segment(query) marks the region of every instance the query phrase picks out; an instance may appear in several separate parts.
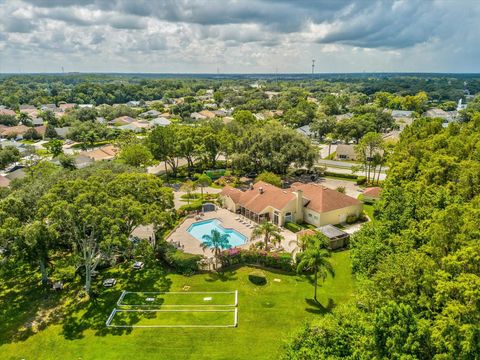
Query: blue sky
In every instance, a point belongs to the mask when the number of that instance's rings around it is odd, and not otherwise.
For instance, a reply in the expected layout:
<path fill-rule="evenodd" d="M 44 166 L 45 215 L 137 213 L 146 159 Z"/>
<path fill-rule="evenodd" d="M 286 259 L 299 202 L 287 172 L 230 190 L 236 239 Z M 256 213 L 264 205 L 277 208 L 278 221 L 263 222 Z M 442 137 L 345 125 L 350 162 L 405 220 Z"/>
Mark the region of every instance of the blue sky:
<path fill-rule="evenodd" d="M 0 72 L 60 72 L 63 65 L 65 71 L 126 72 L 178 72 L 201 73 L 220 71 L 225 73 L 284 72 L 309 72 L 312 58 L 316 60 L 316 71 L 324 72 L 480 72 L 480 0 L 407 0 L 403 1 L 331 0 L 306 1 L 268 0 L 66 0 L 0 0 Z"/>

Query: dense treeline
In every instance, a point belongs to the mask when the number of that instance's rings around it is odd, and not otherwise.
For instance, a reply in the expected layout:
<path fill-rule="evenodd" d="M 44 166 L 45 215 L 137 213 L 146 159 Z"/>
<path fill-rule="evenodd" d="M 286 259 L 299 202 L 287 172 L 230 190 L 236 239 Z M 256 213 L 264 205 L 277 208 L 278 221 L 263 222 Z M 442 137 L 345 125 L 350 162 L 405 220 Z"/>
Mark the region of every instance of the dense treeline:
<path fill-rule="evenodd" d="M 295 359 L 478 359 L 480 351 L 480 117 L 477 113 L 468 124 L 451 124 L 446 130 L 439 121 L 420 119 L 405 131 L 391 158 L 389 175 L 384 185 L 382 200 L 376 207 L 376 221 L 366 226 L 352 238 L 352 257 L 353 269 L 359 281 L 358 295 L 350 304 L 338 308 L 315 323 L 306 325 L 288 345 L 285 358 Z"/>
<path fill-rule="evenodd" d="M 82 104 L 90 103 L 94 105 L 124 103 L 129 101 L 152 100 L 193 96 L 208 88 L 212 89 L 229 88 L 234 92 L 241 88 L 251 89 L 251 94 L 245 97 L 241 94 L 229 98 L 227 104 L 244 106 L 252 110 L 269 107 L 264 105 L 265 95 L 249 87 L 255 79 L 243 78 L 239 80 L 198 78 L 158 78 L 136 75 L 68 74 L 66 75 L 16 75 L 0 77 L 0 104 L 16 109 L 21 104 L 39 105 L 48 103 L 71 102 Z M 400 76 L 357 77 L 349 76 L 310 80 L 299 79 L 287 80 L 271 79 L 259 81 L 263 88 L 272 91 L 283 91 L 289 88 L 301 88 L 320 98 L 329 93 L 361 93 L 369 97 L 378 92 L 383 91 L 403 96 L 416 94 L 422 91 L 428 92 L 429 98 L 440 102 L 448 100 L 457 101 L 467 88 L 472 94 L 480 92 L 480 80 L 473 76 L 462 75 Z"/>

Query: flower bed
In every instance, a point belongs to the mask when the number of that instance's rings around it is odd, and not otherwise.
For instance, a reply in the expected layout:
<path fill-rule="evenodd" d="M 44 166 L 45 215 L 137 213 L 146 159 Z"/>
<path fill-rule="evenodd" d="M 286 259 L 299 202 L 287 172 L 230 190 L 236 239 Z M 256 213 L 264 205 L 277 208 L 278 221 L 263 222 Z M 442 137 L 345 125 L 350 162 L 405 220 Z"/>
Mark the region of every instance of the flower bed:
<path fill-rule="evenodd" d="M 259 265 L 271 268 L 280 269 L 286 271 L 293 271 L 292 258 L 291 253 L 283 252 L 279 253 L 269 252 L 262 250 L 248 250 L 237 248 L 233 248 L 224 251 L 220 254 L 219 259 L 222 263 L 222 267 L 226 267 L 239 264 L 246 264 Z"/>

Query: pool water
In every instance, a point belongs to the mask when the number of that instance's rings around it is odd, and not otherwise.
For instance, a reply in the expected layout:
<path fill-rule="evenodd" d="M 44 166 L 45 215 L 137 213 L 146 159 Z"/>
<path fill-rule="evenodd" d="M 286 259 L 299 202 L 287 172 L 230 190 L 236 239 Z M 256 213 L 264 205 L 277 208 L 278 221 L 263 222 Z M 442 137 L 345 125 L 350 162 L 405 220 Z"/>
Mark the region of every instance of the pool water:
<path fill-rule="evenodd" d="M 246 236 L 235 230 L 230 228 L 224 228 L 221 222 L 217 219 L 212 219 L 198 222 L 192 224 L 187 230 L 190 234 L 198 240 L 203 243 L 203 235 L 211 235 L 211 230 L 216 230 L 223 234 L 229 235 L 229 242 L 232 247 L 239 246 L 245 244 L 247 239 Z"/>

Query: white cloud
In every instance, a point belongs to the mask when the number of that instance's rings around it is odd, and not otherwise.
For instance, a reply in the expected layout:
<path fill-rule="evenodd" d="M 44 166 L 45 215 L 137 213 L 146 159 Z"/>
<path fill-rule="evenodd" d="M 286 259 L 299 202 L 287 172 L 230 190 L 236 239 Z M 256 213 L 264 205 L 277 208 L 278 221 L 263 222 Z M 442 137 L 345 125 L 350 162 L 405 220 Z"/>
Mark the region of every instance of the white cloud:
<path fill-rule="evenodd" d="M 287 0 L 141 0 L 137 1 L 117 0 L 104 1 L 100 0 L 0 0 L 0 13 L 5 14 L 0 20 L 0 72 L 33 71 L 58 71 L 60 64 L 72 71 L 207 72 L 215 72 L 217 67 L 226 72 L 274 72 L 276 67 L 279 72 L 309 72 L 311 58 L 317 59 L 317 70 L 325 72 L 378 71 L 430 71 L 479 72 L 478 58 L 480 51 L 478 35 L 480 31 L 480 3 L 466 0 L 451 1 L 433 0 L 358 1 L 342 0 L 331 1 Z"/>

